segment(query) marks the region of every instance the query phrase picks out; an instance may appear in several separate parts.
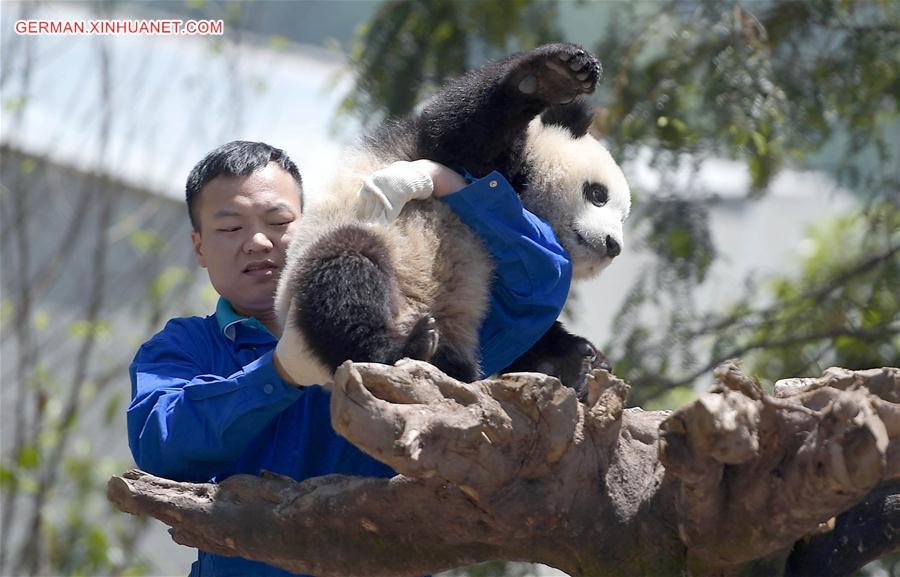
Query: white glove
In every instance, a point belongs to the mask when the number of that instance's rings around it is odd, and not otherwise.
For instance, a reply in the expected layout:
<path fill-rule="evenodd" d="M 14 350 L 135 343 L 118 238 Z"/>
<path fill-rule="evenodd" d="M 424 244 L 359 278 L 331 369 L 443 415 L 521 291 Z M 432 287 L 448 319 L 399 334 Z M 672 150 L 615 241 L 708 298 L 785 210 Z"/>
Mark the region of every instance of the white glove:
<path fill-rule="evenodd" d="M 434 185 L 430 175 L 416 168 L 411 162 L 397 161 L 365 178 L 358 193 L 357 214 L 361 219 L 371 222 L 390 224 L 398 217 L 403 208 L 409 200 L 429 198 L 433 193 Z"/>

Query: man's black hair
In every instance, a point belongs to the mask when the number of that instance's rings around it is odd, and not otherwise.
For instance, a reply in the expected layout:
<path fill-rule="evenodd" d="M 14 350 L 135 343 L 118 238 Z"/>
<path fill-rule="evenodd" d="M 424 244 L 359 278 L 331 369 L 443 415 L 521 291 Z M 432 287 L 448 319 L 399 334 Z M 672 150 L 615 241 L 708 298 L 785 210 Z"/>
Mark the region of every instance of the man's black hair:
<path fill-rule="evenodd" d="M 219 176 L 235 177 L 248 175 L 267 166 L 270 162 L 274 162 L 293 177 L 297 185 L 302 211 L 303 199 L 302 179 L 297 167 L 284 151 L 261 142 L 243 141 L 232 141 L 217 148 L 205 156 L 191 171 L 186 182 L 186 201 L 190 220 L 194 230 L 200 232 L 200 224 L 194 209 L 202 189 L 208 182 Z"/>

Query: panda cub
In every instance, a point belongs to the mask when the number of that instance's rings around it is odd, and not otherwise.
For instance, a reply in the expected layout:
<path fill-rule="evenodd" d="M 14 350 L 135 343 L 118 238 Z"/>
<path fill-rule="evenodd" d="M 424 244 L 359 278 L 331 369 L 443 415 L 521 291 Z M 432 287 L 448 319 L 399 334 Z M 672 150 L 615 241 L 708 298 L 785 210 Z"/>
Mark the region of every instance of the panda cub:
<path fill-rule="evenodd" d="M 587 132 L 591 121 L 590 108 L 577 97 L 593 92 L 601 72 L 599 61 L 573 44 L 552 44 L 512 56 L 467 73 L 444 88 L 415 116 L 385 123 L 348 154 L 332 186 L 307 211 L 291 245 L 276 296 L 276 308 L 284 330 L 281 341 L 294 374 L 303 374 L 309 384 L 331 382 L 334 370 L 346 360 L 392 364 L 404 356 L 428 361 L 452 377 L 468 382 L 479 378 L 478 329 L 487 311 L 493 264 L 479 240 L 444 203 L 433 198 L 409 202 L 396 221 L 387 226 L 359 221 L 353 208 L 363 177 L 398 160 L 429 159 L 480 177 L 496 169 L 508 177 L 526 209 L 548 221 L 571 258 L 576 279 L 596 275 L 623 250 L 623 222 L 630 212 L 630 193 L 624 175 L 607 150 Z M 539 370 L 559 376 L 565 384 L 581 390 L 586 372 L 606 361 L 588 341 L 567 332 L 558 321 L 534 347 L 506 371 Z"/>

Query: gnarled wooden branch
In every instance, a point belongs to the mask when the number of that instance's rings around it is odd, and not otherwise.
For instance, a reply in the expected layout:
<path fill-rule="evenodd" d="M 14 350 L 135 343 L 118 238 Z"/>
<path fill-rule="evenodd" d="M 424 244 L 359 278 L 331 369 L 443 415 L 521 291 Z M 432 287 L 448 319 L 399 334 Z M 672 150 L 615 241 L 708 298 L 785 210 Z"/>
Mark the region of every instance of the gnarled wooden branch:
<path fill-rule="evenodd" d="M 391 480 L 328 476 L 299 483 L 283 477 L 234 476 L 217 485 L 176 483 L 135 470 L 109 480 L 109 497 L 124 511 L 155 516 L 173 527 L 175 541 L 214 552 L 257 559 L 292 570 L 320 575 L 416 575 L 490 559 L 528 560 L 555 566 L 575 576 L 683 575 L 686 568 L 695 576 L 806 574 L 796 570 L 797 563 L 822 550 L 831 529 L 849 526 L 833 518 L 881 490 L 886 504 L 900 476 L 900 369 L 850 372 L 832 368 L 821 379 L 781 382 L 772 397 L 730 364 L 716 370 L 717 385 L 694 403 L 674 413 L 624 409 L 628 385 L 600 370 L 590 376 L 588 401 L 581 403 L 554 378 L 528 372 L 467 384 L 461 384 L 421 361 L 402 361 L 395 366 L 346 363 L 336 375 L 332 401 L 333 427 L 372 456 L 392 466 L 400 474 Z M 869 547 L 828 554 L 842 571 L 899 547 L 898 534 L 875 519 Z M 787 558 L 795 543 L 804 538 L 805 553 Z"/>

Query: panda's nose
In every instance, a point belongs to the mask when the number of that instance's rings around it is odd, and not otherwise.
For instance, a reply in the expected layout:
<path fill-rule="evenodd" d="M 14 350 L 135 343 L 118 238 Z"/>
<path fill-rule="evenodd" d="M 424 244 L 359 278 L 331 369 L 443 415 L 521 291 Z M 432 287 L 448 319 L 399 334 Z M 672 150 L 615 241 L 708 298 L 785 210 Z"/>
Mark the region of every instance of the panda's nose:
<path fill-rule="evenodd" d="M 619 243 L 614 239 L 608 235 L 605 242 L 607 255 L 611 258 L 615 257 L 621 253 L 621 247 Z"/>

